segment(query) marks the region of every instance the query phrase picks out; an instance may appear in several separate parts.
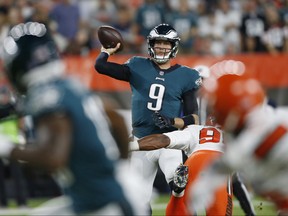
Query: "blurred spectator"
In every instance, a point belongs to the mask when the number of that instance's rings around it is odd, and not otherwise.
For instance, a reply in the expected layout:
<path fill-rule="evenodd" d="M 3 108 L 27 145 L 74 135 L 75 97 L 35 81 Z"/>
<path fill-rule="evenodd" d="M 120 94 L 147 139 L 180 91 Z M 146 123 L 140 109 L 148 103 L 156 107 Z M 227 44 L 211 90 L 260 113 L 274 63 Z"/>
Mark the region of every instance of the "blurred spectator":
<path fill-rule="evenodd" d="M 189 54 L 193 53 L 193 47 L 197 33 L 197 23 L 198 19 L 197 14 L 193 11 L 189 9 L 188 0 L 180 0 L 178 6 L 178 8 L 169 14 L 168 15 L 166 19 L 168 23 L 172 25 L 178 33 L 182 42 L 179 45 L 180 52 L 184 54 L 189 52 Z"/>
<path fill-rule="evenodd" d="M 98 50 L 100 50 L 102 45 L 101 44 L 98 37 L 98 29 L 96 28 L 92 28 L 90 31 L 90 41 L 91 49 Z"/>
<path fill-rule="evenodd" d="M 19 24 L 19 23 L 23 22 L 23 17 L 21 11 L 21 9 L 20 8 L 15 6 L 11 6 L 10 8 L 9 6 L 9 25 L 12 26 Z"/>
<path fill-rule="evenodd" d="M 198 48 L 199 48 L 198 53 L 204 55 L 213 55 L 220 56 L 225 54 L 225 48 L 223 40 L 225 32 L 223 26 L 216 22 L 215 11 L 213 10 L 209 10 L 206 14 L 200 17 L 199 16 L 198 26 L 198 30 L 201 44 L 200 44 Z"/>
<path fill-rule="evenodd" d="M 218 8 L 217 8 L 215 13 L 216 25 L 221 25 L 225 32 L 225 34 L 223 34 L 223 40 L 225 48 L 225 54 L 236 54 L 240 52 L 240 34 L 239 29 L 241 22 L 241 12 L 238 10 L 234 10 L 231 5 L 229 0 L 219 0 L 218 3 Z"/>
<path fill-rule="evenodd" d="M 111 25 L 121 31 L 125 41 L 125 48 L 124 53 L 139 53 L 146 54 L 147 50 L 145 40 L 148 33 L 155 25 L 166 22 L 171 24 L 179 32 L 181 39 L 181 44 L 180 48 L 182 53 L 192 53 L 203 55 L 217 55 L 234 54 L 248 52 L 266 52 L 272 49 L 267 45 L 268 35 L 263 33 L 266 32 L 270 21 L 274 17 L 273 12 L 268 12 L 266 8 L 274 8 L 279 10 L 280 20 L 279 22 L 282 27 L 282 36 L 285 37 L 288 33 L 288 0 L 179 0 L 163 0 L 159 1 L 153 0 L 60 0 L 2 0 L 0 3 L 1 8 L 6 7 L 7 10 L 0 9 L 0 40 L 1 42 L 1 34 L 5 34 L 5 27 L 3 27 L 3 13 L 8 16 L 7 26 L 15 25 L 24 21 L 35 21 L 47 23 L 59 48 L 60 52 L 64 52 L 69 44 L 69 52 L 75 53 L 79 52 L 79 47 L 72 50 L 72 43 L 79 40 L 83 36 L 88 34 L 89 40 L 88 45 L 84 45 L 84 50 L 95 49 L 100 49 L 100 45 L 97 34 L 98 27 L 101 25 Z M 279 49 L 286 53 L 288 45 L 284 39 L 281 43 L 279 35 L 273 37 L 273 43 L 276 43 L 276 39 L 284 46 Z M 275 34 L 275 22 L 273 25 L 273 33 Z M 79 53 L 83 54 L 83 49 Z M 50 22 L 52 18 L 54 22 Z"/>
<path fill-rule="evenodd" d="M 79 29 L 74 39 L 72 39 L 63 52 L 63 54 L 68 55 L 76 55 L 83 56 L 88 55 L 88 54 L 90 50 L 89 38 L 89 34 L 87 29 L 82 28 L 80 29 Z"/>
<path fill-rule="evenodd" d="M 9 7 L 13 5 L 15 0 L 0 0 L 0 4 L 1 6 L 5 6 L 9 8 Z"/>
<path fill-rule="evenodd" d="M 58 1 L 52 9 L 50 13 L 50 18 L 56 22 L 57 24 L 57 30 L 58 32 L 69 40 L 74 39 L 78 31 L 79 26 L 80 22 L 80 13 L 78 5 L 76 3 L 72 3 L 72 0 L 58 0 Z"/>
<path fill-rule="evenodd" d="M 199 0 L 187 0 L 187 3 L 185 3 L 187 7 L 187 9 L 193 11 L 197 11 L 198 8 L 201 3 L 205 1 L 201 0 L 203 1 Z M 182 3 L 181 1 L 177 0 L 166 0 L 168 1 L 170 6 L 172 10 L 178 10 Z"/>
<path fill-rule="evenodd" d="M 134 33 L 139 35 L 145 39 L 146 39 L 146 36 L 150 34 L 151 29 L 160 24 L 166 21 L 165 20 L 164 13 L 165 15 L 164 8 L 162 2 L 154 0 L 145 0 L 143 4 L 136 10 L 135 15 L 135 21 L 133 27 L 133 31 Z M 147 52 L 147 43 L 143 43 L 142 46 L 142 53 Z"/>
<path fill-rule="evenodd" d="M 81 27 L 79 27 L 83 30 L 79 30 L 77 39 L 74 39 L 80 43 L 79 39 L 83 36 L 87 34 L 89 42 L 89 46 L 84 45 L 86 48 L 84 48 L 81 52 L 84 50 L 88 47 L 90 48 L 88 49 L 100 49 L 101 45 L 99 41 L 97 32 L 99 27 L 102 25 L 111 25 L 117 20 L 116 16 L 115 16 L 118 12 L 115 5 L 113 4 L 112 0 L 101 0 L 97 1 L 85 0 L 80 0 L 79 3 L 81 22 Z M 70 44 L 69 52 L 71 53 L 73 44 Z M 86 32 L 84 34 L 83 28 L 86 28 Z M 73 53 L 76 50 L 74 49 Z"/>
<path fill-rule="evenodd" d="M 95 13 L 95 11 L 97 7 L 98 1 L 84 0 L 80 0 L 78 1 L 81 24 L 81 28 L 82 27 L 90 28 L 90 16 Z"/>
<path fill-rule="evenodd" d="M 283 3 L 281 8 L 279 8 L 280 17 L 283 23 L 287 24 L 288 22 L 288 0 L 283 0 Z"/>
<path fill-rule="evenodd" d="M 49 29 L 50 29 L 51 35 L 55 42 L 60 53 L 63 53 L 66 49 L 69 43 L 68 39 L 66 38 L 57 31 L 57 23 L 54 21 L 50 21 L 48 25 Z"/>
<path fill-rule="evenodd" d="M 267 29 L 264 34 L 263 37 L 263 43 L 265 44 L 267 51 L 271 54 L 275 54 L 282 53 L 285 49 L 288 43 L 288 36 L 287 27 L 285 32 L 285 29 L 282 22 L 281 21 L 280 16 L 276 8 L 277 7 L 269 6 L 265 7 L 265 13 L 267 20 Z"/>
<path fill-rule="evenodd" d="M 31 0 L 19 0 L 15 2 L 15 6 L 19 8 L 20 8 L 21 14 L 24 20 L 25 20 L 32 16 L 33 13 L 35 9 L 33 4 Z"/>
<path fill-rule="evenodd" d="M 141 52 L 141 45 L 143 41 L 142 37 L 141 37 L 133 32 L 132 29 L 133 11 L 131 11 L 131 8 L 127 5 L 120 4 L 117 8 L 117 17 L 116 21 L 112 24 L 112 26 L 119 30 L 124 40 L 125 45 L 123 50 L 124 52 L 137 53 Z"/>
<path fill-rule="evenodd" d="M 26 17 L 25 21 L 38 22 L 45 23 L 43 24 L 48 24 L 50 21 L 49 15 L 52 6 L 50 1 L 42 0 L 38 0 L 40 1 L 34 1 L 32 7 L 33 5 L 33 9 L 31 15 L 28 17 Z"/>
<path fill-rule="evenodd" d="M 265 46 L 262 41 L 261 38 L 267 28 L 267 22 L 265 17 L 262 13 L 258 12 L 257 4 L 257 0 L 246 0 L 244 7 L 242 19 L 240 27 L 242 52 L 264 52 L 266 51 Z"/>
<path fill-rule="evenodd" d="M 89 22 L 91 27 L 93 28 L 97 28 L 102 25 L 110 25 L 114 22 L 116 18 L 115 14 L 117 13 L 116 7 L 115 6 L 111 0 L 98 0 L 97 3 L 95 10 L 90 12 L 89 18 Z"/>
<path fill-rule="evenodd" d="M 10 28 L 8 20 L 8 8 L 5 6 L 0 6 L 0 59 L 2 59 L 2 50 L 5 37 L 8 35 L 9 29 Z"/>

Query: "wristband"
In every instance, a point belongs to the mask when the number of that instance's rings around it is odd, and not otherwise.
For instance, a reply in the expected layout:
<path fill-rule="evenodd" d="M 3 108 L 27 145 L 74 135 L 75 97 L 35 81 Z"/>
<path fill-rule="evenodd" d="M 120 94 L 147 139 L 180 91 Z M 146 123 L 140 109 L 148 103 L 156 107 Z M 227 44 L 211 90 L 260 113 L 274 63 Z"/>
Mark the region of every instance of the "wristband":
<path fill-rule="evenodd" d="M 174 118 L 170 118 L 171 127 L 172 126 L 176 123 L 175 122 Z"/>
<path fill-rule="evenodd" d="M 195 120 L 193 115 L 189 115 L 182 117 L 183 122 L 184 120 L 184 127 L 186 127 L 188 125 L 195 124 Z"/>
<path fill-rule="evenodd" d="M 109 58 L 110 54 L 109 52 L 105 50 L 101 50 L 102 53 L 106 53 L 108 56 Z"/>

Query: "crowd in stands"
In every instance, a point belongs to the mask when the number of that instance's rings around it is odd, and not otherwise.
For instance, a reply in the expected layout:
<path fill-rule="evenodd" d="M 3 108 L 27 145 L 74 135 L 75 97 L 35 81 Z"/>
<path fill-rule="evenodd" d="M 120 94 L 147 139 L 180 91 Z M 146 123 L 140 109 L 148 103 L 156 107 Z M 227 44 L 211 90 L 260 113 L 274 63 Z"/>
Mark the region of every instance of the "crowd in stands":
<path fill-rule="evenodd" d="M 14 25 L 24 21 L 35 21 L 47 24 L 55 39 L 62 54 L 73 55 L 86 55 L 92 50 L 101 49 L 97 36 L 97 28 L 102 25 L 110 25 L 118 29 L 122 34 L 125 41 L 125 49 L 122 53 L 140 53 L 147 54 L 146 38 L 151 28 L 158 24 L 166 22 L 172 25 L 178 32 L 181 39 L 180 50 L 181 54 L 200 55 L 204 56 L 208 55 L 219 56 L 229 54 L 266 52 L 273 54 L 288 52 L 288 0 L 161 0 L 75 0 L 0 0 L 0 43 L 1 45 L 9 29 Z"/>

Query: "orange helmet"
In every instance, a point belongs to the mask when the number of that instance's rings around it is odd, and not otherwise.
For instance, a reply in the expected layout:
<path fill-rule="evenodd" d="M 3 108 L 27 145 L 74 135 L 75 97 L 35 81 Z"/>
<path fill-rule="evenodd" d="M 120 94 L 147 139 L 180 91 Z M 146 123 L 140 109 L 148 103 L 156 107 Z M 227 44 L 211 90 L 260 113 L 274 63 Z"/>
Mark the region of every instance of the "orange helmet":
<path fill-rule="evenodd" d="M 212 110 L 216 118 L 217 123 L 221 125 L 224 130 L 232 130 L 239 129 L 243 124 L 245 115 L 255 107 L 264 103 L 265 95 L 263 89 L 258 81 L 246 75 L 241 76 L 233 74 L 226 74 L 217 79 L 213 78 L 205 80 L 202 87 L 202 95 L 207 101 L 209 106 Z"/>

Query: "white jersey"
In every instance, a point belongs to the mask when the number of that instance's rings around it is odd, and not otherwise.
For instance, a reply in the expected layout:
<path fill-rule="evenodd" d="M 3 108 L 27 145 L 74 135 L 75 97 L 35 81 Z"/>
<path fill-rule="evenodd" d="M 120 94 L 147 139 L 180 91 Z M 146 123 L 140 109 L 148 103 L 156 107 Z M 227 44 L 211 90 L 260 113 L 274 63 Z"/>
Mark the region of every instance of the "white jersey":
<path fill-rule="evenodd" d="M 256 193 L 264 194 L 267 193 L 278 193 L 284 195 L 288 195 L 288 189 L 287 185 L 288 179 L 288 155 L 287 157 L 288 149 L 288 112 L 274 110 L 273 112 L 269 111 L 269 112 L 257 109 L 248 116 L 248 121 L 246 126 L 240 134 L 235 137 L 227 137 L 227 143 L 223 161 L 233 170 L 240 171 L 252 185 Z"/>
<path fill-rule="evenodd" d="M 171 132 L 169 133 L 165 133 L 165 135 L 169 136 L 171 142 L 169 146 L 166 147 L 168 148 L 179 149 L 184 150 L 187 155 L 188 156 L 189 156 L 193 153 L 200 150 L 209 150 L 223 152 L 224 148 L 223 139 L 223 133 L 219 128 L 210 126 L 198 125 L 189 125 L 188 127 L 181 131 L 180 130 Z"/>

